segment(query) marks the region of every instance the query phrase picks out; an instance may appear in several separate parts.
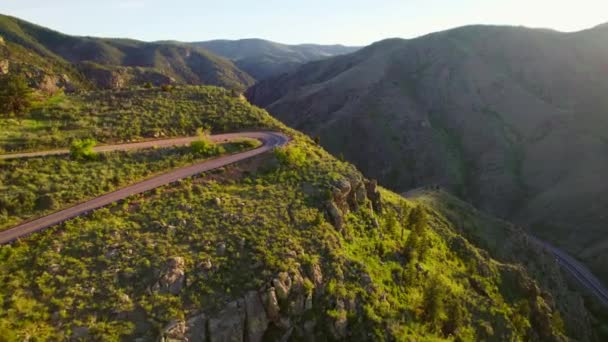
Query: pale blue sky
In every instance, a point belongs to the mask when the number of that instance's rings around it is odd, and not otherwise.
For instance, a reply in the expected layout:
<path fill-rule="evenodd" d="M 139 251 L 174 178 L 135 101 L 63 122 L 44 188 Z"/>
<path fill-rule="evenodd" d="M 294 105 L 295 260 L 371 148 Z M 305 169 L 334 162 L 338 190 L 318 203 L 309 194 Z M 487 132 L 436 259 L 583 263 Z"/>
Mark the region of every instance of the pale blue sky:
<path fill-rule="evenodd" d="M 305 1 L 283 0 L 219 0 L 215 1 L 201 0 L 0 0 L 0 13 L 12 15 L 70 34 L 110 37 L 125 37 L 146 40 L 169 40 L 193 41 L 214 39 L 263 38 L 286 43 L 339 43 L 353 45 L 365 45 L 375 41 L 390 37 L 410 38 L 436 31 L 469 24 L 504 24 L 551 28 L 563 31 L 574 31 L 591 27 L 608 21 L 608 0 L 425 0 L 421 1 L 399 0 L 309 0 Z"/>

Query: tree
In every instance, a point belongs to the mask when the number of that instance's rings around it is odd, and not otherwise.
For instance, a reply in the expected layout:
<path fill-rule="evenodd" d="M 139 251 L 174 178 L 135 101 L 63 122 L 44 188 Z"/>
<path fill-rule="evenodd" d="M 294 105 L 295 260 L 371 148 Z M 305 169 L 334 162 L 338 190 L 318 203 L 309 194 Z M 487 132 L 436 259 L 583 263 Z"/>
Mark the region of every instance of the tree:
<path fill-rule="evenodd" d="M 26 113 L 31 106 L 32 91 L 29 87 L 26 80 L 23 76 L 12 73 L 7 75 L 0 77 L 0 111 L 6 113 L 20 116 Z"/>
<path fill-rule="evenodd" d="M 96 145 L 96 140 L 88 138 L 90 139 L 85 139 L 81 140 L 77 139 L 72 142 L 70 150 L 70 153 L 73 158 L 77 160 L 93 160 L 97 158 L 97 154 L 93 149 Z"/>
<path fill-rule="evenodd" d="M 437 331 L 441 327 L 441 323 L 444 318 L 445 313 L 444 310 L 444 300 L 447 294 L 446 289 L 438 276 L 433 276 L 424 291 L 423 307 L 424 311 L 424 317 L 434 331 Z"/>
<path fill-rule="evenodd" d="M 422 206 L 417 206 L 410 212 L 409 216 L 409 220 L 411 227 L 412 232 L 416 232 L 418 235 L 422 235 L 427 224 L 428 218 L 426 212 Z"/>
<path fill-rule="evenodd" d="M 422 206 L 418 206 L 409 211 L 409 220 L 411 232 L 405 244 L 404 249 L 405 253 L 408 257 L 408 262 L 412 262 L 415 258 L 416 255 L 419 259 L 423 259 L 427 248 L 427 240 L 425 234 L 425 230 L 427 223 L 427 215 Z M 415 251 L 418 252 L 414 254 Z"/>
<path fill-rule="evenodd" d="M 401 233 L 400 240 L 403 241 L 404 236 L 404 232 L 409 216 L 410 211 L 405 201 L 402 201 L 400 204 L 399 213 L 399 217 L 401 225 Z"/>

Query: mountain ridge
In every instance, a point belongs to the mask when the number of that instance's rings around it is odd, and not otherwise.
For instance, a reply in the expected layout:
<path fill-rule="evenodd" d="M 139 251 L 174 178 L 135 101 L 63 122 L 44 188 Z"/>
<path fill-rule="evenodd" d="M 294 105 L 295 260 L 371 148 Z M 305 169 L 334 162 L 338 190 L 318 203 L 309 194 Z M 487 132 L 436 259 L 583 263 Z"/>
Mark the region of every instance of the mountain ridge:
<path fill-rule="evenodd" d="M 222 39 L 189 43 L 195 46 L 203 47 L 219 55 L 232 60 L 235 64 L 258 80 L 264 79 L 290 71 L 307 62 L 321 59 L 337 55 L 346 54 L 357 50 L 360 47 L 351 47 L 338 44 L 331 45 L 311 44 L 300 44 L 290 45 L 257 38 L 248 38 L 250 39 L 228 40 Z"/>
<path fill-rule="evenodd" d="M 601 261 L 608 251 L 601 235 L 603 208 L 608 207 L 608 199 L 601 194 L 607 191 L 600 175 L 608 172 L 608 162 L 603 149 L 608 122 L 602 114 L 608 111 L 608 82 L 602 77 L 608 50 L 603 42 L 608 36 L 598 29 L 570 33 L 514 27 L 475 25 L 440 32 L 413 39 L 391 39 L 375 43 L 352 54 L 307 64 L 288 74 L 261 82 L 248 90 L 247 96 L 253 103 L 264 107 L 288 125 L 320 138 L 321 144 L 335 154 L 342 154 L 369 175 L 390 188 L 402 192 L 418 186 L 439 184 L 495 215 L 529 226 L 544 238 L 582 259 L 605 282 L 608 278 Z M 585 235 L 580 233 L 578 226 L 584 226 Z M 583 253 L 589 248 L 595 253 Z"/>
<path fill-rule="evenodd" d="M 67 69 L 71 80 L 81 78 L 82 74 L 91 79 L 96 86 L 104 88 L 120 87 L 131 84 L 141 84 L 149 82 L 159 85 L 172 83 L 205 84 L 218 85 L 241 90 L 253 84 L 253 79 L 246 73 L 237 68 L 232 62 L 203 49 L 183 44 L 166 44 L 117 38 L 102 38 L 71 36 L 9 16 L 0 16 L 0 34 L 13 51 L 12 64 L 35 74 L 48 73 L 58 83 L 57 78 L 64 78 L 59 69 Z M 51 68 L 41 67 L 40 63 L 24 63 L 26 53 L 48 59 Z"/>

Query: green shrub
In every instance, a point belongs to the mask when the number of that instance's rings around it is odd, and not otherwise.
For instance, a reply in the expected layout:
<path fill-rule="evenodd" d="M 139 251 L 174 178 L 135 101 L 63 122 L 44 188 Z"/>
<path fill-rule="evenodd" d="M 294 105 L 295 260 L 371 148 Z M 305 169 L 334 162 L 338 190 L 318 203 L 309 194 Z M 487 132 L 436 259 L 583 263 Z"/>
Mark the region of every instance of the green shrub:
<path fill-rule="evenodd" d="M 297 146 L 285 146 L 283 147 L 279 147 L 275 149 L 275 155 L 279 162 L 285 166 L 300 167 L 304 166 L 307 162 L 307 156 L 305 151 L 301 147 Z"/>
<path fill-rule="evenodd" d="M 32 102 L 31 94 L 32 92 L 23 76 L 14 74 L 10 74 L 0 77 L 0 111 L 6 113 L 20 116 L 26 113 L 31 106 Z"/>
<path fill-rule="evenodd" d="M 56 206 L 56 202 L 53 196 L 49 194 L 46 194 L 41 196 L 36 199 L 35 208 L 38 210 L 46 210 L 55 209 Z"/>
<path fill-rule="evenodd" d="M 199 139 L 192 142 L 190 146 L 191 150 L 195 155 L 206 156 L 215 156 L 223 153 L 226 151 L 222 147 L 217 145 L 211 140 L 206 132 L 199 130 Z"/>
<path fill-rule="evenodd" d="M 70 154 L 74 159 L 79 160 L 93 160 L 97 159 L 97 153 L 93 149 L 96 145 L 96 140 L 88 138 L 83 140 L 77 139 L 72 142 L 70 150 Z"/>

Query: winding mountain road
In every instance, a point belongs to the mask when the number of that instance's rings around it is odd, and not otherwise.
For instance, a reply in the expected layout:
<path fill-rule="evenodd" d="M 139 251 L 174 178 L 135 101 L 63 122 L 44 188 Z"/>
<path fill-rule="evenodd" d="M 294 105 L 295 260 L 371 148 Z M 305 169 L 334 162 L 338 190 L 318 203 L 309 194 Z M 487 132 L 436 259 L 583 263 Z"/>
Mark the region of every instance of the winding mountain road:
<path fill-rule="evenodd" d="M 527 235 L 532 241 L 541 246 L 554 255 L 558 263 L 580 283 L 598 298 L 598 299 L 603 305 L 608 306 L 608 289 L 581 263 L 563 251 L 529 234 Z"/>
<path fill-rule="evenodd" d="M 139 194 L 170 183 L 256 156 L 272 150 L 276 147 L 284 145 L 289 141 L 288 137 L 282 133 L 269 131 L 261 131 L 257 132 L 244 132 L 214 135 L 210 137 L 215 142 L 226 141 L 241 138 L 250 138 L 262 141 L 262 146 L 255 149 L 236 154 L 224 156 L 201 162 L 159 175 L 73 206 L 63 210 L 24 223 L 4 231 L 0 232 L 0 245 L 8 243 L 33 233 L 40 231 L 91 211 L 105 206 L 133 195 Z M 100 146 L 94 149 L 99 152 L 119 151 L 158 147 L 165 147 L 186 145 L 199 138 L 197 137 L 167 139 L 128 144 Z M 23 158 L 65 154 L 69 153 L 68 149 L 49 151 L 1 155 L 0 159 Z"/>
<path fill-rule="evenodd" d="M 242 138 L 250 138 L 262 141 L 262 146 L 252 150 L 205 161 L 162 174 L 112 192 L 43 217 L 26 222 L 4 231 L 0 232 L 0 245 L 8 243 L 28 235 L 45 229 L 133 195 L 139 194 L 167 184 L 259 155 L 269 151 L 288 142 L 289 138 L 281 133 L 268 131 L 220 134 L 209 137 L 216 142 L 227 141 Z M 598 298 L 601 303 L 608 306 L 608 289 L 582 264 L 561 250 L 531 235 L 528 235 L 532 241 L 551 252 L 562 267 Z M 93 149 L 98 152 L 121 151 L 158 147 L 166 147 L 187 145 L 199 138 L 197 137 L 180 138 L 157 140 L 125 144 L 100 146 Z M 24 158 L 66 154 L 70 151 L 65 149 L 47 151 L 20 153 L 0 155 L 0 159 Z"/>

